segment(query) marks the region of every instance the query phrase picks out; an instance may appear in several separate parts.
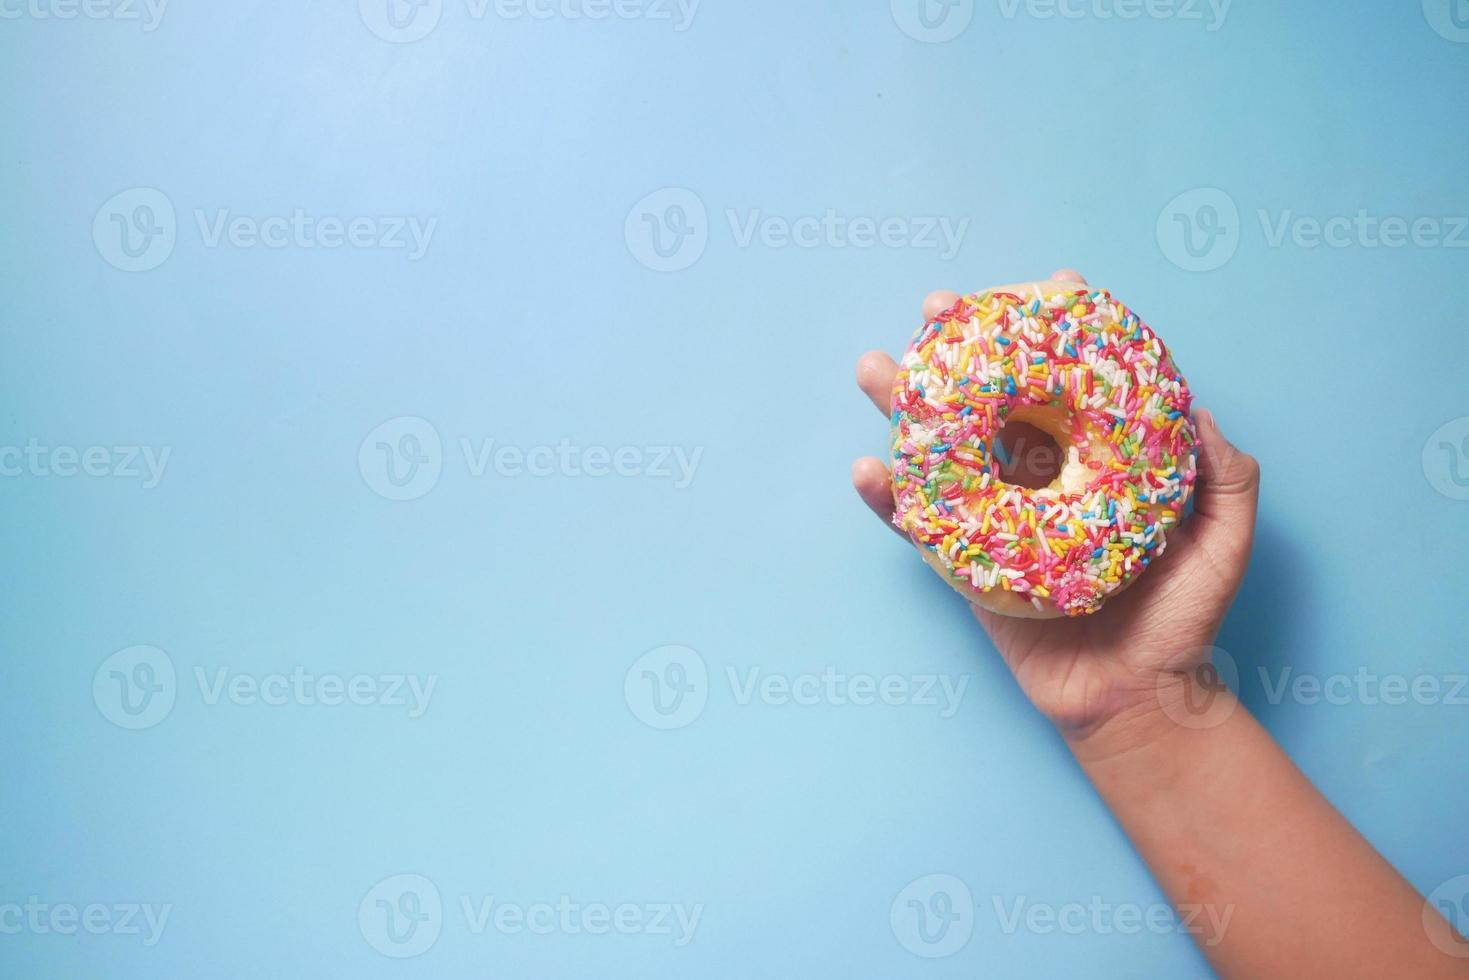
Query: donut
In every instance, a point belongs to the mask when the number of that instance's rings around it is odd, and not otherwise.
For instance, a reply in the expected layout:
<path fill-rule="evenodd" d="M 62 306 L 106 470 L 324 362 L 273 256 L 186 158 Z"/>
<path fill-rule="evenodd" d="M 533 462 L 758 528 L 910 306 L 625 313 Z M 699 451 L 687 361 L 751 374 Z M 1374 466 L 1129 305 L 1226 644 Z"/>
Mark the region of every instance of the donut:
<path fill-rule="evenodd" d="M 1181 523 L 1196 480 L 1197 432 L 1190 414 L 1192 394 L 1159 336 L 1108 291 L 1071 282 L 1046 281 L 1003 286 L 967 296 L 919 328 L 903 357 L 894 384 L 891 421 L 894 524 L 911 538 L 929 564 L 970 602 L 1001 615 L 1041 619 L 1093 614 L 1112 595 L 1126 588 L 1164 551 L 1167 533 Z M 1064 461 L 1051 484 L 1033 490 L 1001 480 L 999 431 L 1011 422 L 1027 422 L 1055 440 Z"/>

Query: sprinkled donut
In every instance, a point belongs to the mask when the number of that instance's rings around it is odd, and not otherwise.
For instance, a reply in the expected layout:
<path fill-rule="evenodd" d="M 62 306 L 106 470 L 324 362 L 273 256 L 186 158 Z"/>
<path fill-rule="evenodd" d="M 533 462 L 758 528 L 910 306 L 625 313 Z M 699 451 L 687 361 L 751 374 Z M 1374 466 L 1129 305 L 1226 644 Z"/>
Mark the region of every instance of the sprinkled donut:
<path fill-rule="evenodd" d="M 1191 392 L 1160 338 L 1110 292 L 1072 282 L 1049 281 L 1002 287 L 966 297 L 919 329 L 901 362 L 894 387 L 892 425 L 894 523 L 917 543 L 926 561 L 969 601 L 999 614 L 1032 618 L 1085 615 L 1097 611 L 1108 597 L 1131 584 L 1164 549 L 1166 534 L 1181 521 L 1195 482 L 1197 433 L 1190 416 Z M 1054 438 L 1065 460 L 1051 485 L 1034 490 L 1002 482 L 996 444 L 1001 427 L 1012 421 L 1027 422 Z"/>

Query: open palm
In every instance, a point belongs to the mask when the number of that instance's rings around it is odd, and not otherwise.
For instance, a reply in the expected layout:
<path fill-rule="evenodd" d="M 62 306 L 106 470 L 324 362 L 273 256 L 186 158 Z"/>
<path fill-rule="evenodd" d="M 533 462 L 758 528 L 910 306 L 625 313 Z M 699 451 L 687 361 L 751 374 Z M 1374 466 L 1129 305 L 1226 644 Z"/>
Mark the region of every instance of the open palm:
<path fill-rule="evenodd" d="M 1259 482 L 1259 464 L 1224 440 L 1210 412 L 1195 411 L 1200 437 L 1199 479 L 1192 515 L 1168 535 L 1165 554 L 1127 590 L 1113 597 L 1100 612 L 1086 617 L 1042 620 L 1004 617 L 976 607 L 972 609 L 1033 704 L 1065 732 L 1086 732 L 1123 713 L 1152 703 L 1161 675 L 1190 670 L 1207 661 L 1212 642 L 1242 580 L 1252 546 Z M 853 484 L 862 498 L 891 528 L 894 508 L 889 470 L 880 459 L 865 456 L 853 465 Z M 864 354 L 857 366 L 858 384 L 885 416 L 889 415 L 897 363 L 884 352 Z M 954 292 L 932 293 L 924 303 L 924 318 L 933 318 L 960 298 Z M 1084 278 L 1068 269 L 1050 277 L 1085 284 Z"/>

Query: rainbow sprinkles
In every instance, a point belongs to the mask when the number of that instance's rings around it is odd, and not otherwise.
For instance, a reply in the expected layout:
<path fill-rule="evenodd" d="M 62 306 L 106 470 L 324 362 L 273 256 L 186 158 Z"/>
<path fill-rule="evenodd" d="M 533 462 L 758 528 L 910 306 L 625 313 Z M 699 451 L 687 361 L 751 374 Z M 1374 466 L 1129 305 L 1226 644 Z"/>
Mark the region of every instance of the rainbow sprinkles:
<path fill-rule="evenodd" d="M 1097 611 L 1108 596 L 1127 586 L 1164 550 L 1166 533 L 1180 522 L 1195 482 L 1197 434 L 1190 417 L 1191 393 L 1163 343 L 1150 328 L 1106 290 L 1052 283 L 1027 287 L 1031 295 L 997 290 L 971 295 L 920 328 L 902 359 L 893 394 L 892 435 L 895 524 L 913 539 L 950 584 L 980 605 L 1021 616 L 1085 615 Z M 1067 457 L 1061 473 L 1050 487 L 1031 490 L 1002 482 L 994 446 L 998 432 L 1012 418 L 1046 427 Z"/>

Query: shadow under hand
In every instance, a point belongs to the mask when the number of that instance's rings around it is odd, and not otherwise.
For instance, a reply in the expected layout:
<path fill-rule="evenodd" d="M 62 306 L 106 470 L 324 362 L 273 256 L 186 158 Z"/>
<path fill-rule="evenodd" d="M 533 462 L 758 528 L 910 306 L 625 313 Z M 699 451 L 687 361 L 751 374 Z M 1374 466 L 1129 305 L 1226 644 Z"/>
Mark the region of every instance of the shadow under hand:
<path fill-rule="evenodd" d="M 1280 736 L 1280 724 L 1301 717 L 1300 713 L 1283 710 L 1283 687 L 1296 675 L 1315 672 L 1309 661 L 1315 646 L 1305 641 L 1304 610 L 1309 609 L 1311 576 L 1305 574 L 1299 556 L 1290 540 L 1262 513 L 1258 521 L 1250 566 L 1234 604 L 1221 627 L 1216 645 L 1232 657 L 1239 675 L 1237 694 L 1242 702 L 1270 730 Z"/>

